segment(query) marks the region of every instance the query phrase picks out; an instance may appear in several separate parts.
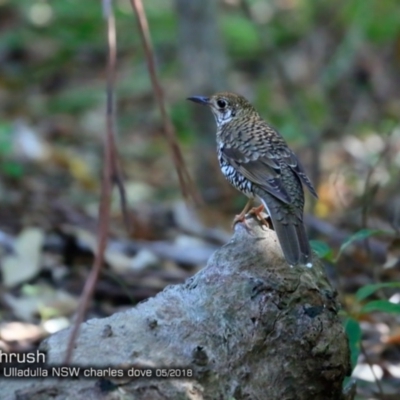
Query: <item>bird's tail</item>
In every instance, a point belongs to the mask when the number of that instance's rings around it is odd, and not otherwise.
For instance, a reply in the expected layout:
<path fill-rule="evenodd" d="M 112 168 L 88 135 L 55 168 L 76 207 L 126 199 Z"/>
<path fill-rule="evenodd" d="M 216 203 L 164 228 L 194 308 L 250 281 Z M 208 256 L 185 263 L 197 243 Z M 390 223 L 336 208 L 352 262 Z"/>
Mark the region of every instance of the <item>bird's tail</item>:
<path fill-rule="evenodd" d="M 294 266 L 300 264 L 308 267 L 312 267 L 312 253 L 311 249 L 304 225 L 302 220 L 288 209 L 278 200 L 273 199 L 272 201 L 268 198 L 268 207 L 265 200 L 261 199 L 270 216 L 285 258 L 289 265 Z"/>

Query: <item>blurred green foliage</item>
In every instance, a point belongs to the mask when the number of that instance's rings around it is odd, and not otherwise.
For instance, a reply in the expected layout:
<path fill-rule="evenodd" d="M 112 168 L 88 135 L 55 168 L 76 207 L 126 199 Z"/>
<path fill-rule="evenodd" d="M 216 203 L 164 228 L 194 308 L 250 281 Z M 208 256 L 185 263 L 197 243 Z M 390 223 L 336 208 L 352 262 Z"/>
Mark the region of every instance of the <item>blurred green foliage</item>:
<path fill-rule="evenodd" d="M 400 27 L 398 20 L 399 2 L 396 0 L 354 0 L 346 2 L 342 10 L 341 19 L 345 27 L 354 24 L 360 31 L 364 35 L 370 40 L 379 44 L 394 38 L 400 33 Z"/>
<path fill-rule="evenodd" d="M 391 234 L 391 232 L 375 229 L 363 229 L 353 234 L 345 241 L 341 245 L 338 253 L 335 258 L 332 250 L 326 243 L 319 241 L 311 241 L 312 249 L 318 254 L 319 258 L 323 259 L 329 262 L 336 263 L 347 248 L 356 241 L 361 241 L 369 238 L 373 236 L 384 234 Z"/>
<path fill-rule="evenodd" d="M 240 14 L 234 14 L 232 15 L 224 15 L 221 20 L 222 30 L 228 50 L 232 57 L 238 57 L 242 58 L 251 57 L 256 57 L 262 52 L 262 45 L 256 29 L 254 25 Z"/>
<path fill-rule="evenodd" d="M 16 56 L 10 61 L 4 63 L 0 79 L 13 89 L 27 91 L 26 86 L 35 84 L 42 90 L 50 92 L 50 96 L 26 105 L 35 117 L 40 118 L 46 113 L 80 114 L 104 102 L 104 68 L 106 56 L 106 34 L 100 1 L 88 1 L 83 4 L 80 0 L 49 1 L 41 0 L 3 0 L 0 6 L 12 29 L 4 29 L 0 38 L 0 53 L 6 51 L 14 55 L 25 53 L 20 62 Z M 301 0 L 291 3 L 272 1 L 250 0 L 249 4 L 262 25 L 261 29 L 246 17 L 239 7 L 228 7 L 221 1 L 221 31 L 233 65 L 244 60 L 252 60 L 261 67 L 253 78 L 260 78 L 270 69 L 268 45 L 282 52 L 286 49 L 299 44 L 304 36 L 315 29 L 323 21 L 329 21 L 329 25 L 342 37 L 343 43 L 329 62 L 322 83 L 332 85 L 338 79 L 346 54 L 353 52 L 358 37 L 364 37 L 379 45 L 396 40 L 400 33 L 398 21 L 400 8 L 398 0 L 351 0 L 332 3 L 320 0 L 312 2 Z M 143 52 L 129 0 L 114 0 L 118 37 L 119 62 L 130 64 L 132 73 L 119 76 L 118 87 L 118 98 L 122 100 L 152 90 L 143 63 Z M 159 66 L 164 81 L 177 77 L 177 17 L 173 1 L 146 0 L 145 5 Z M 275 89 L 269 79 L 263 79 L 257 87 L 256 105 L 262 110 L 268 110 L 267 118 L 284 133 L 288 140 L 305 140 L 307 132 L 299 133 L 299 121 L 289 104 L 277 103 L 274 98 Z M 330 110 L 326 98 L 317 90 L 306 87 L 295 87 L 300 100 L 307 112 L 307 117 L 317 130 L 322 130 L 329 120 Z M 189 114 L 179 107 L 173 111 L 174 121 L 177 125 L 179 134 L 186 140 L 190 140 L 190 130 L 185 121 Z M 135 117 L 126 118 L 122 110 L 121 118 L 126 129 Z"/>
<path fill-rule="evenodd" d="M 375 295 L 375 293 L 384 289 L 396 289 L 400 288 L 400 282 L 388 282 L 384 283 L 376 283 L 363 286 L 355 293 L 354 302 L 351 307 L 351 310 L 347 309 L 345 312 L 344 326 L 349 340 L 349 345 L 351 353 L 352 368 L 357 364 L 357 360 L 360 353 L 361 335 L 361 329 L 360 322 L 363 315 L 375 312 L 380 312 L 392 314 L 400 314 L 400 305 L 392 302 L 386 299 L 370 300 L 367 301 L 368 298 Z M 343 242 L 338 253 L 335 258 L 332 248 L 324 242 L 320 241 L 311 241 L 311 246 L 320 258 L 325 260 L 331 263 L 336 264 L 343 253 L 350 245 L 356 241 L 369 239 L 367 238 L 389 232 L 378 230 L 366 229 L 362 229 L 349 237 L 345 242 Z"/>
<path fill-rule="evenodd" d="M 11 137 L 12 133 L 11 128 L 11 124 L 4 122 L 0 121 L 0 157 L 2 157 L 6 156 L 11 153 L 12 149 L 12 142 Z"/>
<path fill-rule="evenodd" d="M 0 172 L 6 176 L 13 179 L 17 179 L 21 178 L 24 174 L 25 169 L 23 165 L 13 158 L 13 145 L 12 136 L 13 132 L 11 124 L 7 122 L 0 121 Z"/>
<path fill-rule="evenodd" d="M 342 116 L 355 102 L 354 92 L 362 92 L 361 101 L 371 101 L 376 117 L 375 121 L 367 115 L 354 124 L 350 114 L 346 133 L 353 133 L 361 137 L 369 135 L 372 129 L 381 134 L 387 134 L 398 125 L 398 105 L 391 103 L 384 107 L 385 95 L 373 93 L 368 75 L 370 66 L 365 59 L 354 61 L 361 47 L 367 54 L 370 49 L 383 49 L 393 57 L 385 63 L 391 68 L 400 63 L 400 0 L 340 0 L 336 1 L 316 0 L 277 1 L 250 0 L 257 24 L 247 18 L 235 1 L 221 2 L 220 26 L 230 63 L 228 74 L 233 75 L 232 81 L 240 87 L 252 86 L 254 91 L 254 103 L 264 117 L 280 130 L 289 141 L 308 141 L 310 132 L 300 132 L 304 118 L 319 132 L 323 132 L 336 116 L 332 129 L 336 137 L 344 132 L 336 127 Z M 7 99 L 0 111 L 0 173 L 11 179 L 20 179 L 24 174 L 24 165 L 13 156 L 12 121 L 22 114 L 31 121 L 42 122 L 54 115 L 72 117 L 78 138 L 83 125 L 82 120 L 88 112 L 105 106 L 106 30 L 100 1 L 64 0 L 0 0 L 0 100 Z M 130 132 L 133 126 L 148 125 L 159 128 L 143 51 L 129 0 L 115 0 L 118 56 L 118 77 L 117 81 L 118 123 L 121 133 Z M 178 60 L 177 17 L 173 0 L 145 0 L 145 6 L 156 54 L 157 65 L 166 91 L 173 91 L 182 78 Z M 400 306 L 385 299 L 374 297 L 377 292 L 400 287 L 400 282 L 367 284 L 355 294 L 353 311 L 346 314 L 345 325 L 352 354 L 352 366 L 356 364 L 360 349 L 361 334 L 360 321 L 362 316 L 373 312 L 400 313 Z M 283 63 L 295 63 L 296 59 L 287 55 L 308 54 L 310 45 L 319 47 L 318 36 L 328 35 L 323 45 L 331 45 L 332 52 L 318 63 L 324 67 L 312 72 L 317 75 L 314 83 L 299 77 L 292 93 L 282 95 L 283 90 L 277 85 L 275 57 L 278 52 Z M 364 229 L 352 235 L 342 245 L 337 255 L 325 242 L 313 241 L 312 246 L 321 258 L 335 265 L 345 250 L 357 240 L 364 240 L 384 232 L 377 230 Z M 190 143 L 193 139 L 189 121 L 192 115 L 183 97 L 168 106 L 182 143 Z M 373 164 L 381 154 L 371 152 L 363 158 Z M 155 144 L 151 150 L 156 159 L 164 151 Z M 303 114 L 295 111 L 291 100 L 301 105 Z M 341 108 L 333 118 L 332 105 Z M 231 201 L 245 203 L 244 197 L 240 196 Z M 344 75 L 347 85 L 340 85 Z M 147 158 L 145 151 L 141 156 Z"/>
<path fill-rule="evenodd" d="M 358 321 L 352 318 L 347 318 L 344 324 L 346 333 L 349 339 L 349 345 L 351 353 L 351 363 L 353 369 L 357 364 L 358 357 L 360 352 L 361 330 L 360 325 Z"/>

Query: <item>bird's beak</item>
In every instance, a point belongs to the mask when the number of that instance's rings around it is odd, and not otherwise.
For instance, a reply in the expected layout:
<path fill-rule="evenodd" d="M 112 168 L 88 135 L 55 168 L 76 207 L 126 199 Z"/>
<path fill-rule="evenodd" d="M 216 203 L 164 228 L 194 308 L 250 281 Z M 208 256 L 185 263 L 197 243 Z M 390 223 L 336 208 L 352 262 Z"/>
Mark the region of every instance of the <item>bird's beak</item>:
<path fill-rule="evenodd" d="M 187 98 L 189 100 L 200 104 L 205 105 L 209 104 L 209 98 L 204 96 L 195 96 Z"/>

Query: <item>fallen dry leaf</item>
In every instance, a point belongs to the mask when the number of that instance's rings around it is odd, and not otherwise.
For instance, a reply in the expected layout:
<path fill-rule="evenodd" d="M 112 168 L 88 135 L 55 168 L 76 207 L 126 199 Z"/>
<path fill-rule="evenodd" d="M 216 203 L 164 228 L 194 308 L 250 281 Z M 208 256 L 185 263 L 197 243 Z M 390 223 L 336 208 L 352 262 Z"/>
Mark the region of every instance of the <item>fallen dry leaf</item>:
<path fill-rule="evenodd" d="M 23 322 L 8 322 L 0 325 L 0 335 L 1 339 L 11 342 L 12 341 L 29 341 L 33 342 L 43 338 L 48 335 L 47 334 L 44 329 L 37 325 L 29 323 Z"/>
<path fill-rule="evenodd" d="M 3 284 L 7 287 L 14 287 L 19 284 L 27 281 L 36 275 L 41 269 L 41 260 L 42 248 L 45 236 L 43 231 L 38 228 L 25 228 L 16 240 L 14 246 L 15 254 L 5 256 L 2 263 Z"/>
<path fill-rule="evenodd" d="M 61 289 L 55 290 L 49 286 L 45 285 L 36 285 L 35 290 L 30 293 L 24 294 L 18 297 L 8 293 L 4 294 L 3 298 L 5 302 L 12 310 L 15 316 L 24 321 L 33 321 L 40 315 L 44 319 L 56 316 L 64 316 L 72 314 L 76 309 L 78 305 L 78 299 Z"/>

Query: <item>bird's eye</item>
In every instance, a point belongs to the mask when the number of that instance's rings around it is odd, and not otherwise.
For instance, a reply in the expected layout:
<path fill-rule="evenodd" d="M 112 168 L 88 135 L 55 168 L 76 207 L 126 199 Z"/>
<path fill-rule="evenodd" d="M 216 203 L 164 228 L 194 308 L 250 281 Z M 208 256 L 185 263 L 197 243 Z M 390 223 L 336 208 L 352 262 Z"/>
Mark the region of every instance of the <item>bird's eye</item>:
<path fill-rule="evenodd" d="M 226 107 L 227 103 L 225 100 L 221 99 L 217 101 L 217 104 L 219 108 L 224 109 Z"/>

